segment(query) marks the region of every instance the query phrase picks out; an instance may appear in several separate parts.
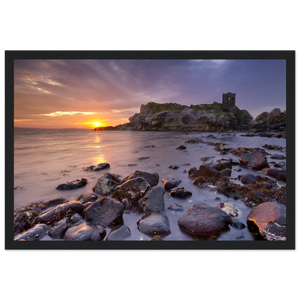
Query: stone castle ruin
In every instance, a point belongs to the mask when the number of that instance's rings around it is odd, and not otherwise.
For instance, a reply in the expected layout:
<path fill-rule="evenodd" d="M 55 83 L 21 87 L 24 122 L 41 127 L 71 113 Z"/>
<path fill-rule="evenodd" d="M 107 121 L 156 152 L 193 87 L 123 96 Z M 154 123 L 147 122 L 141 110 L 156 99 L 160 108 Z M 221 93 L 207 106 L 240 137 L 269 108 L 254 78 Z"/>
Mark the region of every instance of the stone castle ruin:
<path fill-rule="evenodd" d="M 235 105 L 236 95 L 235 93 L 228 92 L 227 94 L 223 93 L 222 102 L 222 110 L 225 112 L 229 112 L 231 107 L 233 107 Z"/>

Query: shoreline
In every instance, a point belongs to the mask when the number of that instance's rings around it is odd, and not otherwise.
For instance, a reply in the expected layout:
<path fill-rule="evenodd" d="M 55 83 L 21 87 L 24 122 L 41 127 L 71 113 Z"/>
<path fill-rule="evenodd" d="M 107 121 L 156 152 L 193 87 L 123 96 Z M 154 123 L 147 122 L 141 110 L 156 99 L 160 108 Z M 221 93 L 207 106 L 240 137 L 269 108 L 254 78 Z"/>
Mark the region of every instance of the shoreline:
<path fill-rule="evenodd" d="M 82 204 L 79 209 L 79 212 L 70 207 L 73 207 L 74 203 L 69 203 L 76 200 L 71 201 L 67 200 L 64 203 L 57 204 L 59 201 L 56 200 L 56 206 L 48 206 L 47 208 L 42 209 L 40 211 L 32 212 L 32 207 L 37 210 L 36 206 L 43 206 L 45 201 L 42 201 L 42 203 L 36 204 L 35 202 L 22 207 L 23 211 L 20 212 L 20 208 L 16 209 L 15 224 L 20 221 L 28 225 L 22 226 L 25 230 L 18 233 L 21 234 L 35 227 L 31 225 L 37 226 L 36 221 L 33 222 L 33 220 L 50 211 L 59 210 L 65 211 L 65 208 L 62 206 L 69 205 L 69 208 L 66 211 L 71 209 L 71 215 L 60 212 L 58 215 L 64 216 L 60 220 L 55 219 L 54 223 L 47 224 L 42 222 L 40 227 L 43 227 L 45 232 L 31 235 L 31 237 L 35 235 L 37 240 L 42 240 L 48 236 L 50 230 L 55 231 L 65 229 L 66 231 L 70 230 L 69 234 L 67 234 L 67 239 L 72 238 L 70 237 L 70 232 L 74 231 L 73 233 L 75 234 L 75 226 L 80 232 L 93 232 L 89 235 L 88 239 L 92 236 L 92 233 L 97 235 L 97 240 L 101 237 L 103 241 L 104 230 L 106 230 L 105 238 L 108 238 L 109 234 L 111 239 L 112 237 L 111 233 L 115 231 L 112 228 L 106 225 L 103 225 L 102 218 L 98 216 L 94 218 L 87 217 L 86 211 L 88 208 L 97 206 L 100 211 L 105 208 L 101 203 L 104 197 L 111 205 L 120 206 L 119 204 L 122 204 L 123 208 L 121 207 L 119 209 L 123 210 L 122 215 L 127 217 L 125 218 L 126 220 L 139 218 L 138 228 L 133 230 L 144 230 L 150 241 L 151 238 L 155 238 L 157 231 L 152 231 L 152 234 L 149 234 L 148 229 L 143 229 L 146 225 L 151 228 L 152 225 L 148 223 L 152 220 L 152 222 L 159 222 L 160 225 L 166 229 L 162 232 L 161 237 L 163 240 L 168 238 L 168 226 L 170 231 L 174 230 L 173 228 L 179 228 L 175 230 L 182 230 L 186 232 L 187 229 L 182 229 L 183 227 L 177 223 L 180 220 L 174 215 L 174 219 L 170 219 L 170 216 L 166 219 L 164 216 L 169 207 L 165 207 L 170 204 L 170 198 L 175 200 L 181 192 L 186 191 L 186 189 L 182 189 L 184 187 L 179 184 L 171 189 L 181 189 L 173 192 L 177 192 L 177 196 L 170 195 L 171 192 L 169 188 L 161 187 L 162 183 L 161 183 L 162 179 L 167 180 L 168 178 L 162 178 L 159 176 L 159 179 L 156 185 L 146 188 L 145 193 L 139 198 L 136 200 L 129 199 L 129 203 L 126 203 L 125 198 L 128 199 L 128 194 L 115 194 L 114 191 L 106 196 L 94 191 L 94 195 L 98 198 L 85 202 L 86 200 L 78 199 L 76 201 Z M 238 156 L 233 160 L 224 153 L 218 154 L 219 151 L 224 151 L 228 153 L 232 153 L 228 151 L 234 151 L 232 149 L 226 148 L 226 146 L 222 146 L 222 143 L 218 143 L 216 137 L 214 138 L 213 132 L 210 137 L 205 137 L 205 139 L 209 139 L 204 141 L 200 139 L 190 139 L 190 142 L 187 142 L 189 140 L 188 136 L 190 133 L 181 131 L 180 133 L 183 133 L 183 136 L 187 135 L 186 140 L 186 143 L 182 144 L 188 147 L 199 147 L 197 145 L 203 145 L 206 144 L 216 151 L 211 154 L 216 154 L 220 162 L 216 162 L 213 166 L 211 163 L 204 160 L 199 162 L 200 166 L 198 169 L 191 165 L 187 167 L 186 174 L 181 175 L 181 179 L 186 178 L 184 185 L 186 185 L 187 180 L 197 189 L 209 192 L 211 189 L 216 189 L 216 198 L 220 197 L 218 195 L 225 195 L 227 198 L 225 199 L 235 199 L 232 201 L 227 202 L 233 206 L 237 206 L 237 210 L 239 210 L 239 205 L 246 205 L 252 202 L 255 204 L 252 208 L 258 207 L 261 204 L 274 201 L 285 206 L 283 203 L 285 189 L 278 186 L 275 178 L 275 180 L 273 184 L 269 176 L 264 176 L 260 171 L 251 171 L 251 168 L 240 163 L 239 159 L 241 156 L 256 150 L 254 148 L 238 147 L 238 150 L 246 152 Z M 198 234 L 198 238 L 215 239 L 227 230 L 240 230 L 239 227 L 246 226 L 250 231 L 250 224 L 247 224 L 247 222 L 240 224 L 238 220 L 231 217 L 230 222 L 228 218 L 224 218 L 226 226 L 221 228 L 220 231 L 214 232 L 212 234 L 202 236 Z M 157 197 L 160 199 L 160 204 L 164 203 L 164 209 L 158 212 L 153 210 L 151 215 L 149 215 L 149 211 L 142 210 L 146 207 L 152 206 L 151 204 L 145 204 L 146 200 L 140 200 L 142 198 L 145 199 L 145 194 L 147 194 L 147 199 L 153 199 L 148 195 L 160 193 L 160 196 Z M 241 167 L 242 169 L 249 168 L 249 172 L 256 174 L 257 173 L 258 178 L 256 179 L 250 176 L 250 179 L 242 177 L 240 179 L 231 177 L 231 172 L 237 172 L 232 169 L 237 169 Z M 119 182 L 116 178 L 106 178 L 103 177 L 106 173 L 110 173 L 110 169 L 100 169 L 100 173 L 89 173 L 89 174 L 99 174 L 97 183 L 101 177 L 103 182 L 111 180 L 116 182 L 115 188 L 120 188 L 120 186 L 127 182 Z M 128 228 L 130 233 L 130 229 L 132 232 L 133 228 L 129 226 L 127 228 L 126 221 L 123 225 L 117 220 L 120 219 L 120 216 L 113 219 L 113 222 L 119 223 L 121 229 L 117 228 L 117 232 L 114 235 L 117 236 L 122 233 L 123 238 L 128 239 L 126 237 L 128 234 Z M 180 210 L 180 203 L 184 204 L 184 201 L 188 201 L 189 195 L 183 202 L 179 202 L 183 200 L 177 200 L 174 202 L 170 209 L 174 210 L 179 209 Z M 223 205 L 227 207 L 227 210 L 231 206 L 226 204 L 226 201 L 221 197 L 220 200 L 216 199 L 216 205 Z M 264 231 L 258 232 L 253 229 L 252 234 L 256 236 L 256 238 L 262 238 Z M 220 132 L 221 135 L 228 135 L 228 138 L 234 137 L 237 132 Z M 175 153 L 181 153 L 187 155 L 184 151 L 187 151 L 183 148 L 179 148 L 180 150 L 174 150 Z M 242 184 L 241 180 L 253 180 L 257 182 Z M 242 137 L 245 139 L 246 144 L 249 144 L 251 136 Z M 236 240 L 243 240 L 242 234 L 239 234 L 238 232 Z M 194 207 L 197 212 L 200 215 L 205 213 L 196 210 L 199 210 L 199 207 L 197 205 Z M 253 190 L 262 193 L 260 195 L 253 195 Z M 147 151 L 154 151 L 156 149 L 149 146 Z M 134 189 L 139 189 L 143 180 Z M 216 208 L 216 211 L 219 215 L 221 208 Z M 203 166 L 207 166 L 207 168 L 203 174 Z M 269 220 L 270 222 L 269 224 L 275 224 L 277 222 Z M 134 172 L 130 174 L 127 174 L 127 177 L 130 177 Z M 130 184 L 133 184 L 133 178 L 131 178 Z M 253 202 L 253 197 L 259 199 Z M 182 166 L 179 165 L 180 169 L 182 173 Z M 149 174 L 154 174 L 150 169 Z M 58 240 L 64 240 L 64 236 Z M 23 238 L 17 237 L 17 239 L 22 240 Z M 143 169 L 147 173 L 148 170 L 144 168 Z M 124 181 L 126 176 L 122 179 L 119 180 Z M 282 186 L 286 187 L 282 181 Z M 80 193 L 80 187 L 77 192 Z M 90 194 L 85 195 L 87 198 Z M 147 217 L 142 218 L 145 214 Z M 187 191 L 191 189 L 187 187 Z M 241 201 L 242 197 L 245 201 Z M 41 232 L 41 228 L 37 228 Z M 248 197 L 248 200 L 245 200 L 246 197 Z M 269 150 L 265 149 L 267 153 Z M 175 165 L 172 166 L 171 171 Z M 48 202 L 55 199 L 48 200 Z M 139 170 L 137 168 L 135 172 Z M 214 176 L 211 176 L 213 172 Z M 240 202 L 234 202 L 234 201 L 240 201 Z M 138 215 L 136 215 L 138 209 Z M 191 233 L 187 233 L 189 236 Z M 63 193 L 68 193 L 68 191 Z"/>

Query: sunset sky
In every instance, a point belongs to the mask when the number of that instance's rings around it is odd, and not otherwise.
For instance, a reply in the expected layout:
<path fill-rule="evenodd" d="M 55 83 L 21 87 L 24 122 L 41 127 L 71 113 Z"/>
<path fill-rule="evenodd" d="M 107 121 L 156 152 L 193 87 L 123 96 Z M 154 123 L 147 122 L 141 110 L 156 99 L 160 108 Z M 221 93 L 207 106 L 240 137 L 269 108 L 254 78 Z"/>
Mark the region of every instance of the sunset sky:
<path fill-rule="evenodd" d="M 236 105 L 241 109 L 247 109 L 254 118 L 263 111 L 270 111 L 276 107 L 286 110 L 286 67 L 285 60 L 14 60 L 14 111 L 15 127 L 48 128 L 92 128 L 99 123 L 104 126 L 123 124 L 129 122 L 128 118 L 139 111 L 141 105 L 150 102 L 164 103 L 169 102 L 174 102 L 186 105 L 218 102 L 222 102 L 222 94 L 229 92 L 236 93 Z"/>

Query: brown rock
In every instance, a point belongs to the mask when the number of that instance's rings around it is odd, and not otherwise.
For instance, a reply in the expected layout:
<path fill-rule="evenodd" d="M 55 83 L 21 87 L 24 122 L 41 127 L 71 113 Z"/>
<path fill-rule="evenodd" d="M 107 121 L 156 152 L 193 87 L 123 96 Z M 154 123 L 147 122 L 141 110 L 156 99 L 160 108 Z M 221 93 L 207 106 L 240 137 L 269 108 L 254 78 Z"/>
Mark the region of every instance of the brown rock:
<path fill-rule="evenodd" d="M 215 169 L 212 167 L 208 165 L 200 165 L 199 169 L 197 173 L 198 176 L 215 177 L 219 175 L 219 172 Z"/>
<path fill-rule="evenodd" d="M 197 205 L 193 205 L 188 211 L 188 212 L 179 219 L 178 222 L 180 229 L 193 235 L 210 235 L 217 234 L 224 230 L 228 228 L 228 225 L 231 221 L 231 217 L 225 212 L 218 208 L 213 207 L 209 207 Z"/>
<path fill-rule="evenodd" d="M 239 158 L 241 164 L 242 164 L 254 170 L 261 170 L 261 169 L 269 167 L 269 165 L 264 155 L 258 150 L 252 152 L 244 154 Z"/>
<path fill-rule="evenodd" d="M 259 205 L 251 210 L 248 216 L 248 221 L 254 223 L 258 228 L 261 235 L 267 240 L 286 240 L 286 206 L 282 204 L 273 202 L 266 202 Z"/>
<path fill-rule="evenodd" d="M 278 170 L 269 168 L 267 168 L 263 171 L 265 171 L 265 175 L 275 178 L 278 180 L 285 182 L 286 182 L 286 171 L 282 170 Z"/>

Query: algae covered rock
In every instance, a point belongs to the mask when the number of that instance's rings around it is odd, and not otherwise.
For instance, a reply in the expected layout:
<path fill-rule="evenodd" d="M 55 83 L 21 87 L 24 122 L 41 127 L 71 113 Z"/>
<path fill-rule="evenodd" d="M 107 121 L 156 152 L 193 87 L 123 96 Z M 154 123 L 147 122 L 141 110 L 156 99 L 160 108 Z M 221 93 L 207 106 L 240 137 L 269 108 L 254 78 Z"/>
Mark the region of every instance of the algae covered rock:
<path fill-rule="evenodd" d="M 131 179 L 116 187 L 113 194 L 113 197 L 121 201 L 126 198 L 129 202 L 131 205 L 135 206 L 139 205 L 137 201 L 150 189 L 151 185 L 143 178 L 139 177 Z"/>
<path fill-rule="evenodd" d="M 150 185 L 152 187 L 157 185 L 159 181 L 159 174 L 157 173 L 151 173 L 137 170 L 131 174 L 123 179 L 121 183 L 124 183 L 129 180 L 140 177 L 146 180 Z"/>
<path fill-rule="evenodd" d="M 94 191 L 95 192 L 102 195 L 107 195 L 112 194 L 117 185 L 118 185 L 121 183 L 120 179 L 115 176 L 115 175 L 108 173 L 107 173 L 103 175 L 98 179 L 96 184 L 93 189 Z"/>

